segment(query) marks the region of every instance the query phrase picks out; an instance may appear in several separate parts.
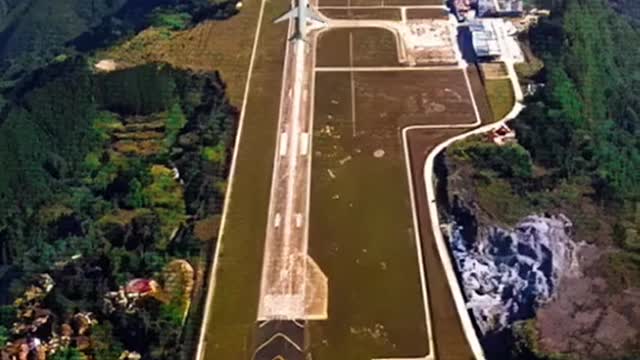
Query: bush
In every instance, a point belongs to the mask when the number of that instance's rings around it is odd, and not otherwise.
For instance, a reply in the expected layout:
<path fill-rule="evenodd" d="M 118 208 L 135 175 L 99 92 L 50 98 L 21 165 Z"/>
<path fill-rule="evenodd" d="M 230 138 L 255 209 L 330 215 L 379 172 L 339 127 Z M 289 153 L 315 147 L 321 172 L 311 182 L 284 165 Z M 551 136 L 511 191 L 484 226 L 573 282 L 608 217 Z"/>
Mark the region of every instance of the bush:
<path fill-rule="evenodd" d="M 494 171 L 498 176 L 506 178 L 516 178 L 522 180 L 532 177 L 532 162 L 529 153 L 521 146 L 517 144 L 509 144 L 502 146 L 476 139 L 463 141 L 453 146 L 449 153 L 456 158 L 463 160 L 470 160 L 478 170 L 486 169 Z"/>

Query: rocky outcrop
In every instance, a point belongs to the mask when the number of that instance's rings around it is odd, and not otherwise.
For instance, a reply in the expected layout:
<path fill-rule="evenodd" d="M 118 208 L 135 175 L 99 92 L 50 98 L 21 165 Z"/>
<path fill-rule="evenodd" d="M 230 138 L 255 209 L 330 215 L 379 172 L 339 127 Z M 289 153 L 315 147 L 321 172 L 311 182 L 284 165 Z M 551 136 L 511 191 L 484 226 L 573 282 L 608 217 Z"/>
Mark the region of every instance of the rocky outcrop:
<path fill-rule="evenodd" d="M 507 229 L 496 226 L 481 226 L 476 229 L 474 237 L 465 236 L 464 225 L 458 224 L 452 226 L 450 236 L 452 253 L 456 261 L 469 310 L 473 315 L 482 334 L 501 330 L 509 326 L 515 321 L 532 317 L 539 306 L 552 298 L 561 278 L 571 271 L 577 271 L 576 256 L 576 245 L 571 238 L 572 222 L 563 215 L 553 216 L 532 215 L 523 219 L 512 229 Z"/>

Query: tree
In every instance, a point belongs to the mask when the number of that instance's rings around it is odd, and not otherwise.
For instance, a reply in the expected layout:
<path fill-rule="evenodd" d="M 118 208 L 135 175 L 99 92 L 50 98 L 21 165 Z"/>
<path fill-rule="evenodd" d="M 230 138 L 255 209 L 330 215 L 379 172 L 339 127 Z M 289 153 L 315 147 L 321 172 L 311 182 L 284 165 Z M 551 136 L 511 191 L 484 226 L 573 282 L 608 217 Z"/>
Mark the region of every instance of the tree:
<path fill-rule="evenodd" d="M 58 351 L 52 356 L 51 355 L 50 360 L 84 360 L 87 358 L 81 352 L 74 348 L 70 347 L 66 347 Z"/>

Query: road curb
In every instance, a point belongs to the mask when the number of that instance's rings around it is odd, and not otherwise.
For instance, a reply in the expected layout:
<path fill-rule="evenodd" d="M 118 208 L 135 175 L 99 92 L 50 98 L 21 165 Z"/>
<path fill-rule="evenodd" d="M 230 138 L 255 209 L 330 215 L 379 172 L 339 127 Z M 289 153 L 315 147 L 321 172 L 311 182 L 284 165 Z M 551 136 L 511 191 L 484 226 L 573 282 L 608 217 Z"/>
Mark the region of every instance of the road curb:
<path fill-rule="evenodd" d="M 515 97 L 515 103 L 511 111 L 502 119 L 496 122 L 478 128 L 451 138 L 441 143 L 432 150 L 426 159 L 423 172 L 429 209 L 429 215 L 431 219 L 432 229 L 436 244 L 457 310 L 459 316 L 468 342 L 473 352 L 475 359 L 480 360 L 486 359 L 481 345 L 472 323 L 471 318 L 467 310 L 461 287 L 458 280 L 448 248 L 448 244 L 444 238 L 440 229 L 440 223 L 433 184 L 434 184 L 433 171 L 435 157 L 447 147 L 453 143 L 471 136 L 488 132 L 503 126 L 507 122 L 514 119 L 524 109 L 524 105 L 522 104 L 523 96 L 515 70 L 512 63 L 506 63 L 511 80 Z"/>

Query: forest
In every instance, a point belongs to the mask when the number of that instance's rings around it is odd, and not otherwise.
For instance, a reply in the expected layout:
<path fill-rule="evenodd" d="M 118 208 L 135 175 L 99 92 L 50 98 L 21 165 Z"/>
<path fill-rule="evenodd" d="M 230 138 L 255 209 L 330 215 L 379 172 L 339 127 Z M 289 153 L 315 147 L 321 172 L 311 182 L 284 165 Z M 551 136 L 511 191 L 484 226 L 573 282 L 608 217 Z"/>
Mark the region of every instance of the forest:
<path fill-rule="evenodd" d="M 57 57 L 85 53 L 123 41 L 145 28 L 151 25 L 172 29 L 188 27 L 206 19 L 225 19 L 237 13 L 234 0 L 218 1 L 200 0 L 0 0 L 0 95 L 8 91 L 24 76 L 36 69 L 46 65 Z M 6 101 L 0 96 L 0 110 Z"/>
<path fill-rule="evenodd" d="M 545 63 L 544 77 L 546 88 L 527 101 L 529 105 L 515 124 L 519 141 L 529 152 L 535 163 L 544 167 L 545 175 L 528 184 L 537 191 L 569 184 L 576 188 L 586 188 L 582 194 L 590 197 L 612 217 L 613 229 L 611 236 L 621 250 L 610 255 L 609 264 L 623 286 L 640 286 L 640 163 L 640 98 L 637 91 L 640 87 L 640 52 L 635 44 L 640 43 L 640 32 L 624 17 L 619 16 L 603 0 L 568 0 L 562 4 L 551 19 L 544 22 L 530 33 L 530 40 L 534 50 L 542 56 Z"/>
<path fill-rule="evenodd" d="M 12 343 L 4 351 L 17 354 L 23 344 L 43 343 L 39 348 L 50 353 L 57 349 L 54 359 L 75 359 L 81 353 L 96 359 L 116 359 L 125 351 L 141 353 L 144 359 L 175 359 L 177 354 L 188 355 L 183 324 L 188 323 L 196 269 L 202 268 L 213 245 L 210 241 L 224 195 L 229 153 L 234 136 L 236 113 L 226 99 L 223 84 L 216 74 L 195 74 L 160 64 L 150 64 L 108 73 L 94 73 L 84 56 L 71 56 L 39 69 L 23 79 L 6 95 L 11 102 L 0 128 L 0 284 L 10 294 L 0 299 L 0 341 Z"/>
<path fill-rule="evenodd" d="M 570 285 L 558 290 L 556 299 L 540 306 L 535 316 L 514 323 L 511 329 L 485 338 L 495 349 L 506 350 L 500 356 L 518 359 L 553 360 L 583 359 L 639 359 L 640 343 L 637 339 L 614 345 L 602 341 L 600 324 L 563 325 L 559 322 L 582 316 L 590 311 L 617 312 L 629 320 L 630 328 L 635 331 L 639 325 L 630 308 L 637 305 L 621 305 L 610 299 L 624 299 L 632 304 L 638 304 L 631 295 L 640 288 L 640 184 L 640 85 L 640 32 L 638 26 L 638 3 L 633 1 L 565 0 L 546 2 L 552 5 L 551 16 L 542 19 L 519 39 L 530 50 L 540 67 L 518 67 L 521 83 L 536 85 L 524 101 L 525 109 L 509 125 L 515 129 L 517 142 L 496 146 L 484 136 L 472 137 L 449 148 L 444 158 L 452 169 L 463 169 L 473 175 L 464 190 L 470 193 L 468 201 L 476 211 L 476 218 L 485 225 L 513 228 L 528 215 L 565 215 L 572 221 L 571 236 L 582 249 L 590 249 L 593 253 L 579 257 L 579 284 L 588 284 L 591 279 L 602 281 L 606 289 L 599 293 L 591 288 L 580 295 Z M 622 338 L 631 331 L 613 323 L 608 334 Z M 496 338 L 506 347 L 495 347 Z M 554 323 L 550 316 L 562 317 Z"/>

